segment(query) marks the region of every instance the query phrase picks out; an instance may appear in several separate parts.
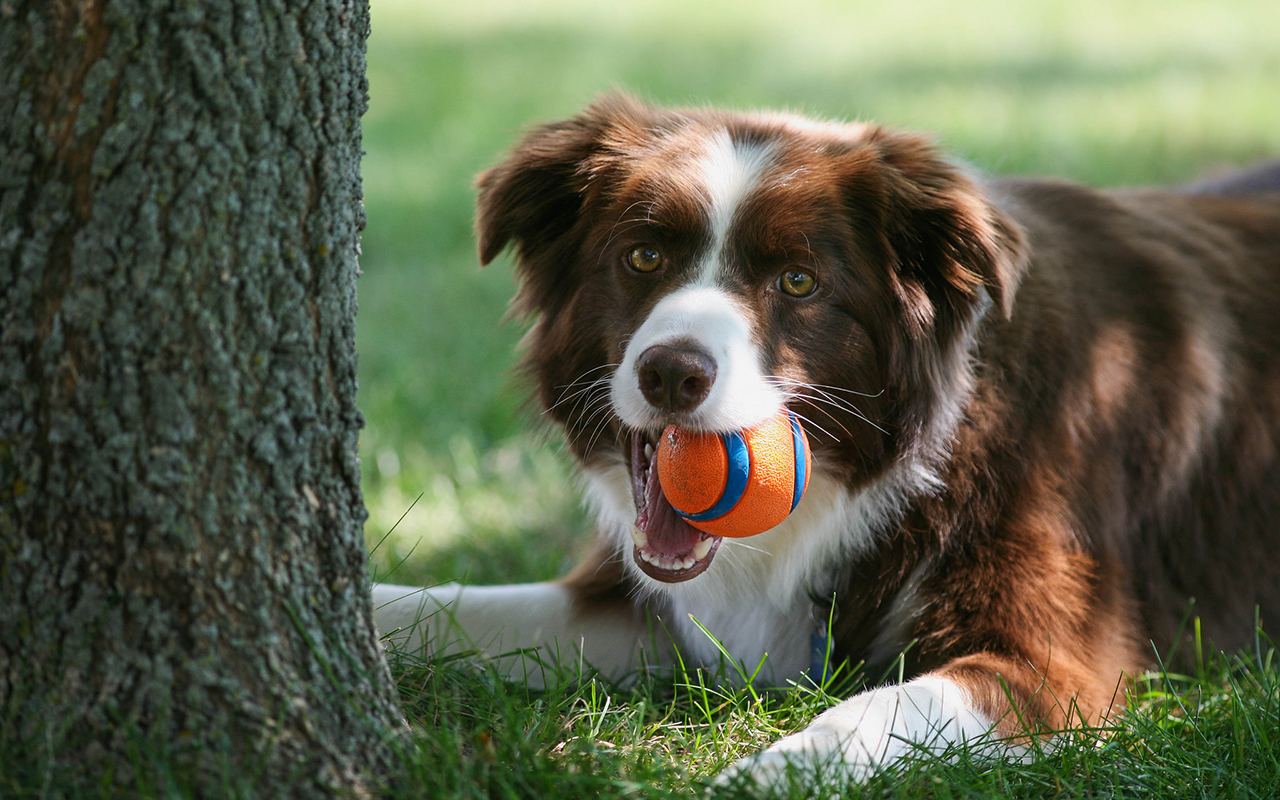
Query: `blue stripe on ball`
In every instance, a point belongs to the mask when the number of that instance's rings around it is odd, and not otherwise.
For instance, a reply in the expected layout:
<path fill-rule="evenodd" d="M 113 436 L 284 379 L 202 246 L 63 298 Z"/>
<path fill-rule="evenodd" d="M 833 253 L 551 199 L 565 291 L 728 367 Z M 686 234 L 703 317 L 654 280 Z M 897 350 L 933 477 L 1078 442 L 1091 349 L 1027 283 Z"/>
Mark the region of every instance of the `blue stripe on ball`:
<path fill-rule="evenodd" d="M 793 512 L 803 495 L 807 480 L 809 466 L 802 432 L 799 421 L 794 413 L 788 411 L 793 435 L 793 443 L 795 470 L 793 489 L 793 500 L 791 506 Z"/>
<path fill-rule="evenodd" d="M 750 469 L 750 454 L 745 441 L 741 434 L 737 431 L 721 435 L 728 459 L 728 468 L 725 488 L 721 496 L 713 506 L 705 511 L 691 514 L 676 509 L 677 513 L 688 520 L 700 522 L 714 520 L 728 513 L 741 499 L 747 486 Z"/>

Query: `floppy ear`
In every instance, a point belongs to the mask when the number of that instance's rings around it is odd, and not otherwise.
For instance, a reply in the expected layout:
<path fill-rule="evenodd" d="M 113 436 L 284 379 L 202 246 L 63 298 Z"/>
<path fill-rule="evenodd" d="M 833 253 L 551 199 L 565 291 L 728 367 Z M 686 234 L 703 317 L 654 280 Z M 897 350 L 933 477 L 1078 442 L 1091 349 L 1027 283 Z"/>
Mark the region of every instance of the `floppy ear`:
<path fill-rule="evenodd" d="M 983 289 L 1005 319 L 1012 315 L 1014 297 L 1028 258 L 1028 247 L 1019 225 L 992 203 L 973 179 L 942 157 L 930 142 L 916 135 L 879 131 L 873 133 L 868 142 L 888 169 L 882 192 L 880 224 L 884 242 L 893 264 L 892 284 L 915 335 L 950 332 L 973 317 Z"/>
<path fill-rule="evenodd" d="M 576 118 L 542 126 L 529 131 L 505 161 L 481 173 L 475 182 L 478 190 L 476 229 L 479 259 L 486 266 L 510 243 L 514 242 L 521 254 L 538 249 L 567 232 L 578 216 L 586 186 L 580 168 L 592 154 L 600 131 L 587 120 Z"/>
<path fill-rule="evenodd" d="M 558 298 L 566 298 L 587 229 L 583 215 L 584 207 L 604 193 L 609 168 L 619 163 L 623 151 L 652 112 L 627 96 L 615 94 L 602 97 L 574 118 L 537 127 L 527 132 L 505 160 L 479 175 L 476 226 L 480 264 L 488 264 L 509 245 L 515 245 L 521 286 L 512 305 L 517 314 L 551 310 Z"/>
<path fill-rule="evenodd" d="M 639 119 L 647 109 L 623 94 L 604 95 L 578 116 L 566 120 L 542 125 L 527 132 L 505 161 L 479 174 L 476 183 L 478 193 L 476 227 L 480 264 L 488 264 L 509 244 L 514 243 L 522 260 L 547 248 L 571 230 L 576 224 L 594 178 L 607 162 L 608 137 L 625 120 Z"/>

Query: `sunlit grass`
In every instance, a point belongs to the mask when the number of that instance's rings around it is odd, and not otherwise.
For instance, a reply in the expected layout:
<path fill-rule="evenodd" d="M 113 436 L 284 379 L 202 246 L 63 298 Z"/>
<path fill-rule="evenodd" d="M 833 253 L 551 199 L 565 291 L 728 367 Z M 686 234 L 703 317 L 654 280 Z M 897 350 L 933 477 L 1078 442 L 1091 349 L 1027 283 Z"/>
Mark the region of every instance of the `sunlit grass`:
<path fill-rule="evenodd" d="M 802 726 L 858 685 L 853 675 L 841 675 L 827 686 L 798 685 L 781 692 L 724 681 L 702 671 L 682 671 L 621 686 L 602 680 L 583 665 L 573 665 L 544 692 L 501 681 L 488 663 L 463 655 L 423 660 L 399 652 L 391 659 L 415 736 L 404 757 L 410 774 L 391 794 L 439 798 L 536 797 L 734 797 L 760 794 L 750 785 L 713 786 L 713 778 L 728 765 Z M 836 777 L 796 780 L 771 796 L 877 798 L 1272 798 L 1280 788 L 1280 679 L 1274 651 L 1265 644 L 1248 658 L 1207 657 L 1198 675 L 1187 677 L 1155 672 L 1136 681 L 1132 707 L 1106 726 L 1075 731 L 1031 743 L 1031 759 L 994 760 L 967 746 L 902 764 L 862 785 L 847 784 Z"/>
<path fill-rule="evenodd" d="M 370 518 L 382 526 L 384 534 L 371 542 L 374 579 L 410 585 L 424 585 L 454 578 L 476 584 L 512 582 L 537 577 L 550 577 L 567 570 L 586 526 L 575 483 L 565 462 L 554 449 L 518 434 L 480 452 L 472 439 L 460 433 L 447 441 L 441 453 L 430 453 L 420 445 L 410 445 L 399 451 L 388 446 L 372 455 L 379 476 L 378 491 L 368 496 Z"/>

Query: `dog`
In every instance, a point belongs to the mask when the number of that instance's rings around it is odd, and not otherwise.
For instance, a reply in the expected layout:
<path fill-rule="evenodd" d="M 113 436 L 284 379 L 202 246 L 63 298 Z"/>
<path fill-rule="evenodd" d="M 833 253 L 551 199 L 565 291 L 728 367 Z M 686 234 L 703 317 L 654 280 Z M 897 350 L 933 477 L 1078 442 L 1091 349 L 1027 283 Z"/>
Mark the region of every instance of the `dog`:
<path fill-rule="evenodd" d="M 478 177 L 477 244 L 482 265 L 512 247 L 520 284 L 513 308 L 531 320 L 522 355 L 540 407 L 562 430 L 600 527 L 594 553 L 559 582 L 495 587 L 374 587 L 377 623 L 400 647 L 480 647 L 516 679 L 540 681 L 519 650 L 582 659 L 610 676 L 672 661 L 716 664 L 723 652 L 772 681 L 819 679 L 837 664 L 860 664 L 865 675 L 901 678 L 854 695 L 724 774 L 771 784 L 793 767 L 833 766 L 857 780 L 907 754 L 981 742 L 1025 743 L 1028 736 L 1102 721 L 1123 702 L 1127 681 L 1167 657 L 1187 656 L 1193 618 L 1206 645 L 1232 651 L 1253 643 L 1256 620 L 1280 620 L 1280 164 L 1182 189 L 1102 192 L 1057 180 L 983 179 L 943 156 L 928 138 L 868 124 L 836 124 L 784 114 L 662 109 L 611 94 L 571 119 L 532 128 L 503 161 Z M 813 459 L 811 485 L 790 518 L 754 538 L 725 539 L 701 533 L 679 518 L 656 485 L 653 449 L 667 424 L 713 433 L 748 429 L 785 408 L 805 422 Z"/>

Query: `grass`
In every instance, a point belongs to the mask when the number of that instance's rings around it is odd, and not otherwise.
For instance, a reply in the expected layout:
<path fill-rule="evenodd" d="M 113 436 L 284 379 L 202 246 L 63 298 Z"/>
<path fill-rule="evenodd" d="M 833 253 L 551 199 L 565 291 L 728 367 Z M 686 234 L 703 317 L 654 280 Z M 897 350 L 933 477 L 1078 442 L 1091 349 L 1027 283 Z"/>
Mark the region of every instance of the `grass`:
<path fill-rule="evenodd" d="M 523 393 L 511 370 L 522 324 L 502 321 L 513 284 L 508 260 L 478 270 L 471 233 L 472 176 L 501 156 L 522 126 L 574 113 L 598 93 L 619 86 L 656 102 L 786 108 L 833 118 L 866 119 L 935 132 L 944 146 L 984 171 L 1019 174 L 1053 174 L 1101 185 L 1172 182 L 1228 165 L 1280 156 L 1280 18 L 1272 0 L 1080 0 L 1070 3 L 946 0 L 895 3 L 638 0 L 469 0 L 375 0 L 369 56 L 370 110 L 365 120 L 366 230 L 358 323 L 361 405 L 368 423 L 361 440 L 373 570 L 400 583 L 425 584 L 456 579 L 477 583 L 541 580 L 563 572 L 590 533 L 557 438 L 522 406 Z M 499 682 L 486 667 L 461 658 L 419 663 L 404 655 L 395 665 L 418 733 L 405 795 L 434 797 L 653 796 L 698 794 L 707 775 L 802 723 L 840 695 L 798 689 L 760 696 L 706 685 L 699 673 L 625 690 L 591 679 L 537 693 Z M 1280 797 L 1276 665 L 1261 656 L 1215 660 L 1194 678 L 1152 679 L 1120 727 L 1024 765 L 930 764 L 872 784 L 861 797 Z"/>
<path fill-rule="evenodd" d="M 796 729 L 845 695 L 856 683 L 843 677 L 825 687 L 799 686 L 773 693 L 729 686 L 700 672 L 686 672 L 623 689 L 579 670 L 542 692 L 503 682 L 486 664 L 459 655 L 423 661 L 398 653 L 392 660 L 415 736 L 403 756 L 409 772 L 388 794 L 431 798 L 728 797 L 759 796 L 750 786 L 715 787 L 711 782 L 718 771 L 781 735 Z M 1274 650 L 1260 648 L 1252 658 L 1210 656 L 1196 677 L 1151 674 L 1138 681 L 1133 707 L 1109 727 L 1072 732 L 1049 746 L 1039 745 L 1026 762 L 993 762 L 959 748 L 943 758 L 926 757 L 874 777 L 865 785 L 846 785 L 832 778 L 818 783 L 796 781 L 770 796 L 793 798 L 837 796 L 856 798 L 1273 798 L 1280 795 L 1280 673 Z"/>

